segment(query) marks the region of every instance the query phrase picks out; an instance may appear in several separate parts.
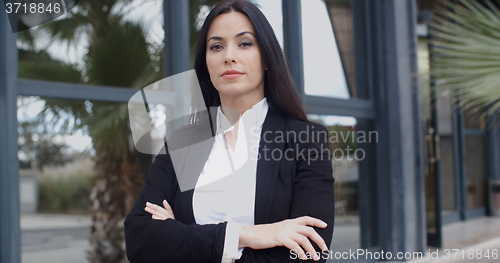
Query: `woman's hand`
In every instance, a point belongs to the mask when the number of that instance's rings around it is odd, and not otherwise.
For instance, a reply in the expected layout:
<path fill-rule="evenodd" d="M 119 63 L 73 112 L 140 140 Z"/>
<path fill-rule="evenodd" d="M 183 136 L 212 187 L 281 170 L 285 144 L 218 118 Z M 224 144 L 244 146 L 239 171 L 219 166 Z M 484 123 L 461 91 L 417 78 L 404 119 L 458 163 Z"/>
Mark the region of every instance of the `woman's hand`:
<path fill-rule="evenodd" d="M 145 211 L 146 211 L 152 214 L 152 218 L 158 220 L 165 220 L 169 218 L 175 220 L 174 214 L 171 207 L 170 206 L 166 200 L 163 200 L 163 207 L 153 204 L 149 202 L 146 203 Z"/>
<path fill-rule="evenodd" d="M 316 261 L 320 259 L 317 254 L 309 239 L 316 243 L 321 250 L 329 250 L 322 238 L 311 226 L 315 226 L 321 228 L 325 228 L 328 224 L 318 219 L 307 216 L 297 218 L 284 220 L 276 223 L 256 225 L 244 226 L 241 229 L 239 239 L 239 248 L 248 247 L 255 249 L 265 249 L 280 246 L 284 246 L 294 251 L 301 259 L 306 260 L 307 258 L 302 248 L 304 248 Z"/>

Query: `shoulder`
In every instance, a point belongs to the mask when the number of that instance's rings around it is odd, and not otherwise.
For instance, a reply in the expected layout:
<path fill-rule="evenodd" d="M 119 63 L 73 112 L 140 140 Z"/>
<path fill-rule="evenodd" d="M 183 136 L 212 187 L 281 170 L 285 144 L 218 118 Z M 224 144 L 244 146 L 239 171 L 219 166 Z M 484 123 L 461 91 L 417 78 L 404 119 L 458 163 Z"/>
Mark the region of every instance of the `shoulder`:
<path fill-rule="evenodd" d="M 302 121 L 292 117 L 286 117 L 285 121 L 286 125 L 286 131 L 285 138 L 287 146 L 285 147 L 292 149 L 292 157 L 294 157 L 296 161 L 307 161 L 308 165 L 316 161 L 325 161 L 325 165 L 327 164 L 331 153 L 329 139 L 329 130 L 323 125 L 318 123 Z"/>
<path fill-rule="evenodd" d="M 215 123 L 211 124 L 207 113 L 199 119 L 192 123 L 187 124 L 173 130 L 167 139 L 168 145 L 169 150 L 179 149 L 208 139 L 213 136 L 213 127 L 212 127 Z"/>
<path fill-rule="evenodd" d="M 301 138 L 306 136 L 311 140 L 315 142 L 326 142 L 328 139 L 328 133 L 329 135 L 328 129 L 323 125 L 318 123 L 310 122 L 306 122 L 301 120 L 295 119 L 297 118 L 287 116 L 285 119 L 286 128 L 287 132 L 287 137 L 292 140 L 296 138 Z M 300 141 L 305 142 L 304 139 Z"/>
<path fill-rule="evenodd" d="M 293 118 L 295 117 L 286 116 L 285 118 L 285 122 L 287 129 L 287 130 L 298 131 L 307 131 L 311 132 L 316 131 L 328 131 L 328 130 L 324 125 L 317 123 L 311 122 L 307 122 Z"/>

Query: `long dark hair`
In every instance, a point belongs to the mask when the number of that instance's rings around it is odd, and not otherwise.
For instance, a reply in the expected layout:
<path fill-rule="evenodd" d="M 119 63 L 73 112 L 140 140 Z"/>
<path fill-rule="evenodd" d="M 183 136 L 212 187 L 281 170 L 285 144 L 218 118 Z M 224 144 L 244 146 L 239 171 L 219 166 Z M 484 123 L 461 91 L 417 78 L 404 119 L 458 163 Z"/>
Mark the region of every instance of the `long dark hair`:
<path fill-rule="evenodd" d="M 268 21 L 261 11 L 253 3 L 243 0 L 235 0 L 222 2 L 215 6 L 207 16 L 199 34 L 194 67 L 198 78 L 204 99 L 207 107 L 217 107 L 221 104 L 218 92 L 213 85 L 211 81 L 206 63 L 206 42 L 208 31 L 213 21 L 218 15 L 234 11 L 242 13 L 248 17 L 254 29 L 257 41 L 260 48 L 261 54 L 267 68 L 264 74 L 264 94 L 267 99 L 269 106 L 282 114 L 293 117 L 300 120 L 308 122 L 307 117 L 298 95 L 298 92 L 282 51 L 272 28 Z"/>

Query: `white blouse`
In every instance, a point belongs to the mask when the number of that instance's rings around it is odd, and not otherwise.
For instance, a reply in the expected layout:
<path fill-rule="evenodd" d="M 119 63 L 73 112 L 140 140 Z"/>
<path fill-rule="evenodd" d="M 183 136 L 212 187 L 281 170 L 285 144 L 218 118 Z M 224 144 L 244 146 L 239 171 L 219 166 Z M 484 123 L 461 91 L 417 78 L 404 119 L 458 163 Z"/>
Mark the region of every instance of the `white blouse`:
<path fill-rule="evenodd" d="M 223 113 L 220 106 L 217 111 L 217 131 L 212 149 L 198 180 L 193 195 L 193 208 L 196 224 L 212 224 L 227 221 L 222 263 L 233 262 L 241 257 L 243 249 L 238 249 L 239 233 L 242 226 L 247 225 L 254 225 L 255 190 L 256 180 L 257 159 L 262 126 L 269 108 L 266 98 L 264 98 L 250 109 L 244 112 L 239 121 L 237 140 L 234 152 L 228 145 L 223 135 L 234 128 Z"/>

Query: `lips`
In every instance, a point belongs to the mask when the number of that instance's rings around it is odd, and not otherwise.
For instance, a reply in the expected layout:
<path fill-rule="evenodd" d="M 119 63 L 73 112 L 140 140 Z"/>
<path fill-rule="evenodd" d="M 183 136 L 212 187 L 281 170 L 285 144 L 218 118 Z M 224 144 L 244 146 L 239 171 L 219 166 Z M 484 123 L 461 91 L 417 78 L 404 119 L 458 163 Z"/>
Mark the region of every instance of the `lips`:
<path fill-rule="evenodd" d="M 240 77 L 240 76 L 244 74 L 243 73 L 235 70 L 228 70 L 222 73 L 221 77 L 227 79 L 232 79 Z"/>

